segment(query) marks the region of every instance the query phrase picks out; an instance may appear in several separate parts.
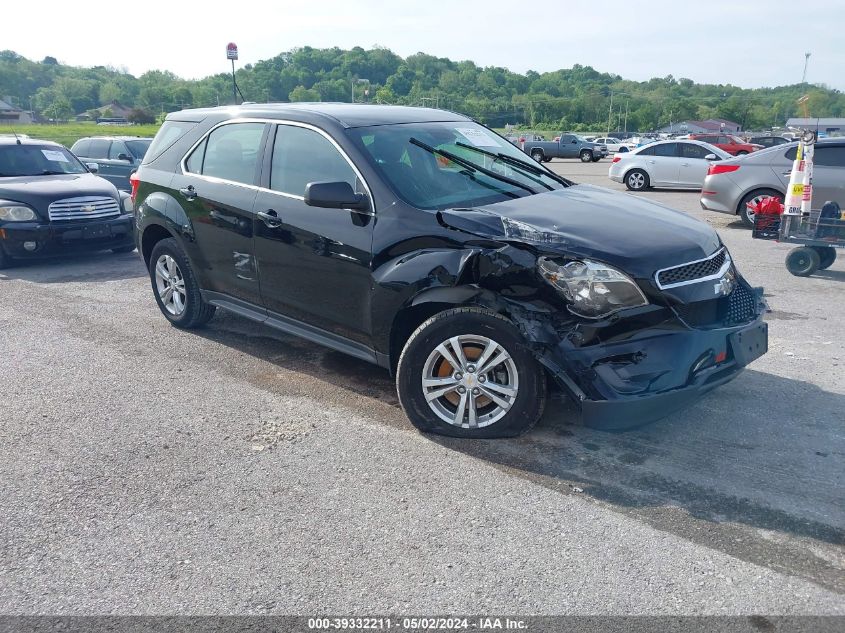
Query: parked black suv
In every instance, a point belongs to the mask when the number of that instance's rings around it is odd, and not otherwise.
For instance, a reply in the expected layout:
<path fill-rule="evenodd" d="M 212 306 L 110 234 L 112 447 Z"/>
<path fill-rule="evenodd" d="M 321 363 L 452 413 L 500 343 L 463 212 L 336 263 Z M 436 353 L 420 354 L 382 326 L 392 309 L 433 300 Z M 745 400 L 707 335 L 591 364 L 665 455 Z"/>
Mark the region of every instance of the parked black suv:
<path fill-rule="evenodd" d="M 88 137 L 79 139 L 71 148 L 72 152 L 83 161 L 95 161 L 98 165 L 99 175 L 113 183 L 119 190 L 130 191 L 130 176 L 136 171 L 153 139 L 130 136 L 123 136 L 115 137 L 105 136 L 103 137 Z"/>
<path fill-rule="evenodd" d="M 94 174 L 63 146 L 49 141 L 0 137 L 0 268 L 9 265 L 14 258 L 30 258 L 64 254 L 71 251 L 112 250 L 116 252 L 128 252 L 135 249 L 131 201 L 128 194 L 118 192 L 113 185 Z"/>
<path fill-rule="evenodd" d="M 536 164 L 505 139 L 467 118 L 439 110 L 384 106 L 332 104 L 278 104 L 181 111 L 168 116 L 138 172 L 135 194 L 138 248 L 149 268 L 154 296 L 165 317 L 180 328 L 204 325 L 219 307 L 386 367 L 395 374 L 400 401 L 411 421 L 422 430 L 464 437 L 510 437 L 531 427 L 543 411 L 549 374 L 579 405 L 587 423 L 618 429 L 660 418 L 737 375 L 742 368 L 767 350 L 761 289 L 752 289 L 737 271 L 726 248 L 709 225 L 643 199 L 571 182 Z"/>

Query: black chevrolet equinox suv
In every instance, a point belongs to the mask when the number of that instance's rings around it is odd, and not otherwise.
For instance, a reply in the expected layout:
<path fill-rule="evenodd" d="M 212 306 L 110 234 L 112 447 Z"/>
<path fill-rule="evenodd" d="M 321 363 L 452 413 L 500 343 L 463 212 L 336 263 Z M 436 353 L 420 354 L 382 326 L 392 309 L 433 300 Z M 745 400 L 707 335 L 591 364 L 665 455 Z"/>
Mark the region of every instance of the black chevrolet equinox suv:
<path fill-rule="evenodd" d="M 163 315 L 178 328 L 203 326 L 218 307 L 385 367 L 395 375 L 400 403 L 413 424 L 424 431 L 473 438 L 513 436 L 531 427 L 543 412 L 549 377 L 577 402 L 586 423 L 603 428 L 626 428 L 665 416 L 732 378 L 768 348 L 762 289 L 748 286 L 716 232 L 704 223 L 641 198 L 568 181 L 528 158 L 507 140 L 469 118 L 441 110 L 388 106 L 333 104 L 254 104 L 170 113 L 133 180 L 137 244 L 150 273 L 153 294 Z"/>

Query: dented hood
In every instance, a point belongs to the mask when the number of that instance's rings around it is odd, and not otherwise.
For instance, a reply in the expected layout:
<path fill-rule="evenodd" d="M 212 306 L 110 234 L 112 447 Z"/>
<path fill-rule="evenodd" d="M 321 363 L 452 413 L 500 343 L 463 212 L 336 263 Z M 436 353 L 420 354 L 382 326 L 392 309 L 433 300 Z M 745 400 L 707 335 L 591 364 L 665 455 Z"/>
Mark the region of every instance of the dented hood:
<path fill-rule="evenodd" d="M 440 214 L 441 221 L 449 227 L 482 237 L 528 244 L 545 253 L 594 258 L 619 268 L 630 275 L 641 278 L 651 277 L 656 270 L 707 257 L 720 247 L 719 236 L 707 224 L 675 210 L 639 197 L 589 185 L 577 185 L 563 189 L 479 207 L 443 210 Z"/>

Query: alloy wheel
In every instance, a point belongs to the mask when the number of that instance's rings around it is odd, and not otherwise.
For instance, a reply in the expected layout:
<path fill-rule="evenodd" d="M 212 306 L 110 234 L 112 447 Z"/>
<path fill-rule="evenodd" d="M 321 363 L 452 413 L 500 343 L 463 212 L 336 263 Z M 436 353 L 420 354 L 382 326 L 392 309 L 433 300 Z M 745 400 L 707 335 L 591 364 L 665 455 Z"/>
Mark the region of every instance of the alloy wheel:
<path fill-rule="evenodd" d="M 423 367 L 421 386 L 427 403 L 432 411 L 443 421 L 454 426 L 464 428 L 482 428 L 495 423 L 508 413 L 516 399 L 519 387 L 518 374 L 514 360 L 500 344 L 487 337 L 475 335 L 458 335 L 445 340 L 430 353 Z"/>
<path fill-rule="evenodd" d="M 638 190 L 644 188 L 645 184 L 645 178 L 643 174 L 638 172 L 634 172 L 628 176 L 628 183 L 631 189 Z"/>
<path fill-rule="evenodd" d="M 156 287 L 159 298 L 166 311 L 173 316 L 179 316 L 184 312 L 186 305 L 186 297 L 185 280 L 183 274 L 174 258 L 167 254 L 163 254 L 158 259 L 155 266 L 155 275 Z"/>

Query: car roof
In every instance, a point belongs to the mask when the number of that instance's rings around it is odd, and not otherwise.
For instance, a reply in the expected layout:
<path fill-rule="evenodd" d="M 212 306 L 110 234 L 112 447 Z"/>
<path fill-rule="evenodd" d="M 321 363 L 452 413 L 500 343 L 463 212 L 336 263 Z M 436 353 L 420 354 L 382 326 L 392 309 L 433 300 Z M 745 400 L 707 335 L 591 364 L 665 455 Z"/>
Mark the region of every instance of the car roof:
<path fill-rule="evenodd" d="M 799 144 L 796 140 L 791 142 L 777 145 L 761 149 L 741 157 L 732 157 L 731 161 L 736 159 L 745 160 L 749 163 L 754 163 L 760 161 L 764 161 L 774 154 L 785 152 Z M 840 146 L 845 146 L 845 137 L 829 137 L 816 140 L 816 147 L 829 145 Z"/>
<path fill-rule="evenodd" d="M 52 141 L 31 138 L 22 136 L 17 139 L 13 136 L 4 136 L 0 138 L 0 145 L 17 145 L 40 146 L 45 146 L 64 147 L 60 144 Z"/>
<path fill-rule="evenodd" d="M 403 106 L 368 104 L 330 103 L 297 103 L 259 104 L 245 103 L 238 106 L 223 106 L 211 108 L 182 110 L 168 115 L 166 120 L 202 120 L 209 116 L 218 116 L 224 119 L 246 117 L 276 119 L 295 118 L 319 118 L 331 120 L 346 128 L 408 123 L 451 121 L 473 121 L 466 116 L 440 109 Z"/>
<path fill-rule="evenodd" d="M 670 139 L 658 141 L 644 145 L 635 149 L 630 153 L 636 153 L 647 148 L 652 148 L 658 145 L 673 143 L 686 143 L 701 146 L 709 150 L 715 150 L 715 153 L 720 156 L 731 156 L 727 152 L 709 143 L 689 138 L 685 138 L 683 139 Z"/>
<path fill-rule="evenodd" d="M 102 139 L 113 140 L 121 140 L 125 141 L 130 140 L 147 140 L 151 141 L 154 139 L 151 137 L 144 137 L 128 135 L 113 136 L 111 135 L 98 135 L 94 136 L 89 136 L 80 138 L 79 140 L 98 140 Z"/>

